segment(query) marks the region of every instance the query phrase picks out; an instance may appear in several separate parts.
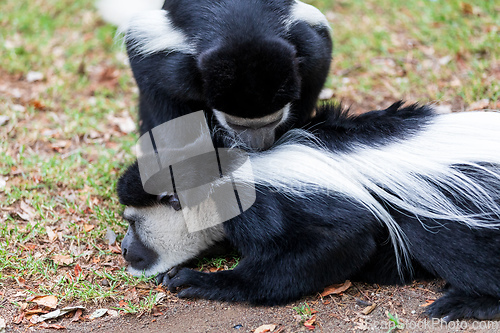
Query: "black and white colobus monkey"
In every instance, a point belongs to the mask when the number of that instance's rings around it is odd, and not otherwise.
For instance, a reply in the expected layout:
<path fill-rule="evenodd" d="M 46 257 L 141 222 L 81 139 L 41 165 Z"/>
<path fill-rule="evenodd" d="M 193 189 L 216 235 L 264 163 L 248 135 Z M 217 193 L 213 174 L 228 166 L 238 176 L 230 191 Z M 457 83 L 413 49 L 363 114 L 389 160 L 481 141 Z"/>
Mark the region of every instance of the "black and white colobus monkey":
<path fill-rule="evenodd" d="M 314 7 L 297 0 L 166 0 L 162 10 L 143 11 L 134 16 L 122 27 L 133 73 L 140 90 L 140 133 L 145 133 L 156 126 L 185 114 L 203 109 L 229 140 L 226 144 L 232 146 L 235 142 L 248 149 L 262 150 L 270 147 L 281 134 L 293 127 L 300 127 L 309 121 L 319 94 L 327 77 L 331 59 L 332 45 L 328 22 L 321 12 Z M 106 18 L 113 15 L 108 12 L 109 3 L 117 0 L 102 0 L 100 8 Z"/>
<path fill-rule="evenodd" d="M 159 273 L 158 280 L 173 290 L 180 287 L 179 296 L 231 301 L 247 301 L 253 304 L 282 304 L 322 290 L 325 286 L 349 279 L 384 284 L 401 284 L 420 277 L 441 277 L 451 285 L 445 295 L 428 307 L 427 312 L 431 317 L 492 319 L 500 315 L 500 112 L 473 112 L 438 115 L 428 106 L 403 107 L 398 103 L 385 110 L 375 111 L 354 117 L 334 107 L 322 107 L 309 130 L 290 130 L 271 150 L 251 154 L 252 180 L 244 174 L 232 174 L 238 182 L 255 182 L 257 189 L 256 203 L 241 215 L 215 227 L 189 233 L 182 212 L 157 202 L 155 197 L 144 192 L 136 164 L 131 166 L 118 181 L 118 192 L 121 202 L 127 206 L 123 215 L 131 224 L 121 247 L 131 273 L 153 275 Z M 243 255 L 236 269 L 212 273 L 204 273 L 188 269 L 170 269 L 191 259 L 225 238 Z M 208 220 L 217 214 L 209 209 L 192 212 L 191 219 Z"/>

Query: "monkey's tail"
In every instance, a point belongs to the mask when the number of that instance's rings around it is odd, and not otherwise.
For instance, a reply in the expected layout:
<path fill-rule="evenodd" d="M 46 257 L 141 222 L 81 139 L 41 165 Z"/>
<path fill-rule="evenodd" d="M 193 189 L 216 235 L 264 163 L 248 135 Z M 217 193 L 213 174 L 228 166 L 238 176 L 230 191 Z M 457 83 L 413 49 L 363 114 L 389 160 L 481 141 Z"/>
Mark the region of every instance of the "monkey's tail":
<path fill-rule="evenodd" d="M 122 27 L 126 26 L 128 21 L 135 15 L 143 11 L 161 9 L 164 2 L 164 0 L 96 0 L 96 6 L 99 13 L 106 22 Z"/>

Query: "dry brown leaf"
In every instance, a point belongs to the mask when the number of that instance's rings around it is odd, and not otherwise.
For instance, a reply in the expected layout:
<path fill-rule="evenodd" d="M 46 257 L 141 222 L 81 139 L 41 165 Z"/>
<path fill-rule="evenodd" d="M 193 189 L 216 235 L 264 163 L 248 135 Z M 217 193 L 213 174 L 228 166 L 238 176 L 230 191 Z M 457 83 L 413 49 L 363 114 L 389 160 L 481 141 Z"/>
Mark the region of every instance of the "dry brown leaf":
<path fill-rule="evenodd" d="M 55 309 L 57 306 L 58 300 L 56 296 L 52 295 L 45 295 L 43 296 L 36 296 L 28 298 L 27 301 L 36 303 L 40 306 L 44 306 L 48 308 Z"/>
<path fill-rule="evenodd" d="M 441 114 L 445 114 L 452 113 L 452 106 L 448 104 L 443 104 L 445 105 L 437 105 L 433 106 L 434 109 L 436 113 Z"/>
<path fill-rule="evenodd" d="M 113 253 L 120 254 L 122 253 L 120 246 L 116 243 L 115 245 L 108 245 L 108 249 Z"/>
<path fill-rule="evenodd" d="M 48 311 L 40 308 L 36 308 L 28 310 L 27 310 L 24 312 L 25 316 L 30 316 L 36 314 L 40 314 L 48 313 Z"/>
<path fill-rule="evenodd" d="M 87 207 L 84 209 L 84 213 L 88 215 L 91 214 L 92 214 L 95 212 L 91 209 L 93 208 Z M 91 229 L 93 229 L 92 227 Z"/>
<path fill-rule="evenodd" d="M 426 300 L 426 303 L 425 303 L 419 306 L 422 307 L 426 307 L 432 304 L 432 302 L 433 304 L 435 300 Z"/>
<path fill-rule="evenodd" d="M 77 263 L 74 268 L 74 272 L 76 277 L 78 277 L 82 272 L 83 271 L 80 265 Z"/>
<path fill-rule="evenodd" d="M 19 217 L 20 217 L 24 220 L 29 221 L 33 221 L 33 220 L 36 215 L 36 210 L 26 203 L 27 202 L 21 201 L 20 206 L 21 212 L 18 212 Z"/>
<path fill-rule="evenodd" d="M 57 234 L 48 226 L 45 227 L 47 235 L 50 243 L 54 242 L 57 238 Z"/>
<path fill-rule="evenodd" d="M 100 83 L 104 83 L 110 86 L 113 86 L 117 84 L 117 79 L 119 75 L 119 71 L 116 68 L 112 67 L 104 67 L 99 74 L 98 81 Z"/>
<path fill-rule="evenodd" d="M 71 322 L 79 321 L 83 312 L 83 310 L 81 309 L 77 309 L 75 312 L 74 316 L 72 317 Z"/>
<path fill-rule="evenodd" d="M 159 316 L 163 315 L 163 312 L 160 311 L 157 306 L 153 306 L 152 313 L 151 313 L 153 317 Z"/>
<path fill-rule="evenodd" d="M 29 250 L 32 251 L 36 250 L 37 246 L 36 244 L 31 243 L 27 243 L 23 245 L 25 246 L 24 247 Z"/>
<path fill-rule="evenodd" d="M 464 2 L 463 2 L 459 5 L 461 5 L 461 9 L 463 14 L 468 15 L 475 15 L 480 16 L 481 14 L 481 9 L 478 7 L 472 5 L 472 4 Z"/>
<path fill-rule="evenodd" d="M 462 2 L 461 5 L 462 12 L 465 14 L 469 14 L 467 15 L 473 14 L 473 7 L 472 5 L 468 3 Z"/>
<path fill-rule="evenodd" d="M 224 269 L 221 267 L 212 267 L 208 268 L 208 271 L 213 273 L 214 272 L 222 271 Z"/>
<path fill-rule="evenodd" d="M 26 283 L 26 280 L 22 277 L 17 277 L 16 279 L 19 285 L 19 286 L 23 286 L 24 287 Z"/>
<path fill-rule="evenodd" d="M 130 301 L 135 302 L 139 301 L 139 297 L 136 289 L 135 287 L 130 289 L 129 289 L 125 291 L 124 300 L 126 301 Z"/>
<path fill-rule="evenodd" d="M 122 117 L 108 116 L 108 120 L 113 124 L 119 128 L 120 132 L 125 133 L 123 134 L 128 134 L 136 130 L 136 126 L 135 122 L 131 117 L 127 115 L 123 115 Z"/>
<path fill-rule="evenodd" d="M 483 99 L 478 101 L 477 101 L 470 104 L 467 110 L 470 111 L 478 110 L 482 110 L 488 108 L 489 106 L 490 100 L 488 99 Z"/>
<path fill-rule="evenodd" d="M 345 291 L 352 285 L 350 281 L 348 280 L 347 280 L 342 284 L 335 284 L 325 288 L 325 289 L 321 294 L 322 297 L 333 294 L 339 294 Z"/>
<path fill-rule="evenodd" d="M 87 232 L 88 232 L 94 229 L 95 227 L 95 225 L 88 224 L 84 224 L 83 227 L 84 227 L 84 231 Z"/>
<path fill-rule="evenodd" d="M 90 87 L 91 92 L 98 90 L 101 87 L 105 87 L 111 90 L 115 89 L 118 85 L 119 72 L 117 68 L 108 66 L 102 66 L 90 71 L 90 78 L 93 82 Z"/>
<path fill-rule="evenodd" d="M 43 322 L 38 325 L 40 328 L 49 329 L 65 329 L 67 328 L 63 326 L 58 324 L 48 324 L 44 322 Z"/>
<path fill-rule="evenodd" d="M 45 109 L 46 107 L 41 101 L 37 100 L 33 100 L 29 102 L 29 105 L 33 107 L 36 110 L 41 111 Z"/>
<path fill-rule="evenodd" d="M 315 328 L 316 317 L 314 314 L 312 317 L 303 323 L 304 326 L 309 329 L 312 330 Z"/>
<path fill-rule="evenodd" d="M 56 264 L 63 265 L 70 265 L 72 262 L 73 264 L 73 259 L 71 256 L 67 255 L 61 255 L 57 254 L 53 256 L 52 259 Z"/>
<path fill-rule="evenodd" d="M 29 304 L 25 302 L 21 302 L 20 305 L 20 311 L 25 311 L 27 309 L 28 305 Z"/>
<path fill-rule="evenodd" d="M 272 332 L 276 329 L 277 325 L 271 324 L 265 324 L 267 325 L 262 325 L 255 329 L 254 332 L 255 333 L 259 333 Z"/>
<path fill-rule="evenodd" d="M 20 313 L 19 315 L 13 318 L 13 323 L 17 325 L 21 323 L 24 317 L 24 313 Z"/>
<path fill-rule="evenodd" d="M 58 140 L 56 141 L 51 143 L 51 148 L 57 151 L 61 150 L 61 149 L 69 146 L 70 144 L 70 142 L 66 140 Z"/>

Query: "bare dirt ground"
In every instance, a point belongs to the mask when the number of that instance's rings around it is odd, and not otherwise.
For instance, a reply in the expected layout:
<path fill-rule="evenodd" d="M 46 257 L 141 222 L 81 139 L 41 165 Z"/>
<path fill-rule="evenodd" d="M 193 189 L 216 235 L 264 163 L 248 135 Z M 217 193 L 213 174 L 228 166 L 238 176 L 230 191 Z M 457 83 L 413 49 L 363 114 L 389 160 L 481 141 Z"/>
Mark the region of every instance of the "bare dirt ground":
<path fill-rule="evenodd" d="M 313 330 L 317 332 L 396 332 L 395 323 L 388 319 L 387 312 L 399 315 L 398 332 L 499 332 L 500 322 L 492 321 L 458 321 L 447 323 L 437 320 L 431 320 L 424 315 L 425 305 L 440 295 L 440 290 L 444 284 L 440 281 L 416 282 L 412 285 L 399 287 L 384 287 L 359 283 L 355 283 L 344 293 L 322 297 L 318 295 L 308 297 L 298 302 L 284 306 L 270 307 L 254 307 L 242 304 L 201 300 L 181 300 L 169 294 L 166 300 L 157 305 L 154 313 L 146 313 L 139 315 L 121 315 L 114 317 L 108 315 L 93 320 L 83 319 L 77 322 L 72 322 L 72 314 L 66 318 L 55 320 L 52 329 L 60 325 L 73 332 L 245 332 L 253 332 L 263 325 L 275 325 L 273 332 L 308 332 Z M 305 301 L 314 311 L 315 321 L 312 329 L 305 326 L 304 321 L 293 308 L 304 304 Z M 29 325 L 8 325 L 6 332 L 53 331 Z M 7 320 L 16 316 L 16 312 L 3 313 Z M 373 304 L 374 310 L 367 315 L 362 312 Z M 88 307 L 87 313 L 92 312 L 96 307 Z M 101 306 L 113 306 L 110 302 Z"/>

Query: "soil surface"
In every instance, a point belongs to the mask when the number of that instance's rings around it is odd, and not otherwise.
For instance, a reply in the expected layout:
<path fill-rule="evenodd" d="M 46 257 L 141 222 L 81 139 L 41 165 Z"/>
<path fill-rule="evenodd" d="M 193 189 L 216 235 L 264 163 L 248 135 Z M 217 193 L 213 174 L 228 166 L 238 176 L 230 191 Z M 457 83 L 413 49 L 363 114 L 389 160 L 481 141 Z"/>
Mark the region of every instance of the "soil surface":
<path fill-rule="evenodd" d="M 407 286 L 385 287 L 354 282 L 348 290 L 340 294 L 322 297 L 318 295 L 308 297 L 286 306 L 260 307 L 216 301 L 179 299 L 168 292 L 166 300 L 161 302 L 151 313 L 144 313 L 139 315 L 121 314 L 115 317 L 108 315 L 92 320 L 87 317 L 97 308 L 87 308 L 81 320 L 72 323 L 72 314 L 65 318 L 47 322 L 55 327 L 59 325 L 72 332 L 226 332 L 253 332 L 263 325 L 275 325 L 273 332 L 402 332 L 500 332 L 500 321 L 455 321 L 447 324 L 438 320 L 432 320 L 425 316 L 425 305 L 440 296 L 443 282 L 436 280 L 427 282 L 416 282 Z M 312 328 L 306 328 L 304 321 L 294 308 L 303 306 L 306 302 L 314 311 L 315 321 Z M 38 326 L 31 326 L 25 321 L 19 325 L 8 324 L 6 332 L 55 331 L 52 329 L 42 329 Z M 399 329 L 395 330 L 395 324 L 389 320 L 388 313 L 399 318 Z M 8 323 L 12 323 L 16 312 L 2 313 Z M 372 304 L 376 304 L 375 309 L 367 315 L 362 312 Z M 117 304 L 110 303 L 106 305 L 110 309 Z"/>

